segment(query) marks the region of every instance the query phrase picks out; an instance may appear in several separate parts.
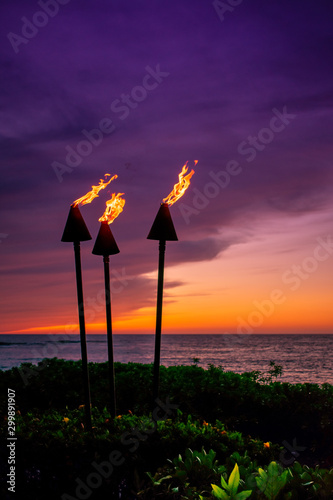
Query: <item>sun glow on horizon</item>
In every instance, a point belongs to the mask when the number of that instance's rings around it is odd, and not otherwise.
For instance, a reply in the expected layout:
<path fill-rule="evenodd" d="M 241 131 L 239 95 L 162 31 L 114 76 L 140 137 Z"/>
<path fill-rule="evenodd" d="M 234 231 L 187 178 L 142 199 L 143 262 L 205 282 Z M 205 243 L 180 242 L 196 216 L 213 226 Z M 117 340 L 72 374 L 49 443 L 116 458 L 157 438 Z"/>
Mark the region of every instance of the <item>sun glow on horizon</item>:
<path fill-rule="evenodd" d="M 332 256 L 330 252 L 329 239 L 331 219 L 326 216 L 325 223 L 318 230 L 318 216 L 310 218 L 309 215 L 289 217 L 286 224 L 284 214 L 273 221 L 263 217 L 250 227 L 251 232 L 227 230 L 215 237 L 218 246 L 224 249 L 213 258 L 199 254 L 199 259 L 175 264 L 173 252 L 176 247 L 169 246 L 166 259 L 162 333 L 324 333 L 333 333 L 331 305 L 331 282 Z M 60 275 L 40 300 L 37 314 L 32 307 L 29 314 L 19 314 L 6 320 L 2 325 L 2 334 L 21 333 L 31 334 L 46 333 L 68 334 L 78 332 L 76 304 L 71 283 L 65 291 L 67 299 L 63 301 L 59 293 L 57 301 L 53 304 L 54 293 L 63 290 L 63 281 Z M 145 273 L 135 275 L 138 279 L 130 280 L 121 293 L 115 295 L 113 321 L 114 333 L 155 332 L 156 296 L 156 271 L 148 266 Z M 87 333 L 106 333 L 104 301 L 99 311 L 86 302 Z M 101 288 L 100 275 L 96 276 L 96 268 L 85 269 L 85 289 L 87 298 L 96 299 Z M 29 282 L 36 284 L 36 275 L 30 275 Z M 318 251 L 319 241 L 324 241 L 324 245 Z M 230 245 L 225 248 L 225 241 Z"/>

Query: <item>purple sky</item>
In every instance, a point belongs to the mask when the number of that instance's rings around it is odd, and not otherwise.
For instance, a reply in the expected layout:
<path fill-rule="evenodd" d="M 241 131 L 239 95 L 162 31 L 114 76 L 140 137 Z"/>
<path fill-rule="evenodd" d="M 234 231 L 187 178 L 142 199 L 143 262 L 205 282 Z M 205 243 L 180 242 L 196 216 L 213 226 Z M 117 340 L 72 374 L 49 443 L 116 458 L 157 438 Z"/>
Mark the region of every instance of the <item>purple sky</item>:
<path fill-rule="evenodd" d="M 145 240 L 162 199 L 169 194 L 185 161 L 199 160 L 187 194 L 170 209 L 180 242 L 167 245 L 167 264 L 178 272 L 166 276 L 166 301 L 177 301 L 177 286 L 182 300 L 189 301 L 186 284 L 194 291 L 197 283 L 184 263 L 196 261 L 199 273 L 204 273 L 205 263 L 223 260 L 224 253 L 268 237 L 270 227 L 281 228 L 281 254 L 289 254 L 292 266 L 295 248 L 300 251 L 320 237 L 329 234 L 332 220 L 332 104 L 333 4 L 328 0 L 263 1 L 244 0 L 220 17 L 212 2 L 194 0 L 182 2 L 79 0 L 45 2 L 53 15 L 41 14 L 43 2 L 3 1 L 0 6 L 1 34 L 1 204 L 0 246 L 2 279 L 1 294 L 2 332 L 77 322 L 73 246 L 60 241 L 71 203 L 91 189 L 106 172 L 120 176 L 91 204 L 80 209 L 94 240 L 82 245 L 85 297 L 96 297 L 103 284 L 101 258 L 90 255 L 109 192 L 125 192 L 126 208 L 111 227 L 121 252 L 111 260 L 113 269 L 129 277 L 121 293 L 115 293 L 114 318 L 136 315 L 155 304 L 156 282 L 152 274 L 157 267 L 157 243 Z M 87 152 L 80 142 L 88 140 L 82 131 L 96 129 L 102 124 L 106 129 L 89 152 L 76 167 L 66 164 L 67 148 Z M 212 172 L 221 177 L 232 159 L 236 175 L 231 175 L 228 187 L 217 186 Z M 273 287 L 271 268 L 260 270 L 266 277 L 266 291 Z M 287 259 L 275 264 L 280 274 L 289 267 Z M 197 286 L 203 295 L 210 292 L 200 282 Z M 98 312 L 92 321 L 103 321 L 103 312 Z M 293 229 L 287 232 L 288 221 L 293 221 Z M 41 27 L 27 26 L 26 19 Z M 211 193 L 210 199 L 197 193 Z M 327 285 L 315 282 L 320 290 Z M 203 320 L 199 331 L 206 331 Z M 220 331 L 225 331 L 222 317 Z M 224 280 L 216 275 L 216 283 Z"/>

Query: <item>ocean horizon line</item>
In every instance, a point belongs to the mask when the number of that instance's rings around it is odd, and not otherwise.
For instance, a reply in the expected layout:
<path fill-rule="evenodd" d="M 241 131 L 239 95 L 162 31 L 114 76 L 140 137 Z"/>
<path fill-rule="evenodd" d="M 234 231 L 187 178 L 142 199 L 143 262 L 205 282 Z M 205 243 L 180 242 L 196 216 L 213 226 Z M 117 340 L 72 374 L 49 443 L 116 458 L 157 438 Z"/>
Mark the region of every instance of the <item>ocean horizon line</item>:
<path fill-rule="evenodd" d="M 221 335 L 238 336 L 271 335 L 333 335 L 333 332 L 264 332 L 242 333 L 216 332 L 205 332 L 207 333 L 199 332 L 162 332 L 162 335 Z M 80 337 L 80 332 L 74 333 L 54 333 L 24 332 L 0 332 L 0 335 L 9 336 L 19 335 L 26 336 L 34 335 L 47 336 L 76 336 Z M 115 336 L 148 335 L 154 336 L 156 334 L 153 332 L 113 332 L 112 335 Z M 102 333 L 100 332 L 86 332 L 86 336 L 97 335 L 106 335 L 106 331 Z"/>

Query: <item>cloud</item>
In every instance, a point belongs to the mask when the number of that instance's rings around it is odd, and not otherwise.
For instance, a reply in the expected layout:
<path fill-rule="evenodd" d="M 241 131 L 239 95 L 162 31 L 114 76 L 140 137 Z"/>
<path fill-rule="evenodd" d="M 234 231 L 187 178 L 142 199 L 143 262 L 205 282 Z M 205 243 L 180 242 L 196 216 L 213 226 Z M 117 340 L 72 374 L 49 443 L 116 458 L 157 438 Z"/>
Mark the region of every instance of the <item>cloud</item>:
<path fill-rule="evenodd" d="M 167 244 L 168 265 L 212 261 L 233 245 L 251 237 L 253 225 L 263 217 L 275 219 L 277 213 L 302 216 L 327 210 L 332 200 L 332 163 L 331 159 L 332 105 L 330 89 L 332 44 L 331 31 L 332 4 L 326 0 L 320 4 L 299 2 L 242 2 L 222 24 L 212 5 L 199 0 L 162 4 L 151 1 L 129 2 L 70 2 L 15 55 L 7 38 L 8 31 L 20 32 L 22 16 L 32 17 L 38 5 L 17 1 L 1 4 L 0 13 L 4 22 L 0 32 L 5 42 L 0 50 L 0 61 L 3 77 L 0 84 L 1 104 L 0 138 L 2 147 L 0 200 L 2 213 L 1 232 L 10 235 L 1 244 L 2 268 L 11 284 L 12 301 L 23 304 L 31 286 L 36 303 L 45 305 L 51 315 L 57 315 L 61 285 L 68 301 L 72 292 L 73 254 L 71 246 L 60 242 L 69 207 L 73 200 L 85 193 L 107 172 L 120 175 L 111 189 L 81 211 L 94 239 L 82 245 L 82 259 L 89 293 L 93 295 L 100 279 L 101 261 L 90 254 L 107 197 L 112 192 L 124 192 L 126 200 L 124 211 L 112 227 L 121 253 L 111 261 L 133 277 L 122 294 L 122 309 L 148 307 L 155 302 L 156 282 L 146 276 L 157 269 L 157 245 L 145 240 L 160 202 L 170 191 L 184 162 L 199 159 L 190 188 L 182 200 L 172 208 L 172 215 L 180 242 Z M 68 145 L 75 149 L 83 138 L 82 129 L 92 130 L 106 116 L 114 121 L 116 129 L 59 183 L 51 165 L 54 160 L 64 162 Z M 181 202 L 193 206 L 194 188 L 202 192 L 210 178 L 209 173 L 225 169 L 227 161 L 238 160 L 243 172 L 186 223 L 178 209 Z M 273 109 L 285 106 L 298 117 L 249 163 L 238 151 L 238 144 L 268 126 Z M 142 101 L 136 103 L 124 121 L 110 109 L 111 103 L 141 85 L 147 64 L 154 68 L 158 65 L 170 75 Z M 20 291 L 22 276 L 30 286 Z M 33 277 L 38 278 L 39 288 L 33 286 Z M 170 291 L 178 282 L 165 284 Z M 26 317 L 34 321 L 27 307 Z"/>
<path fill-rule="evenodd" d="M 191 262 L 209 261 L 217 257 L 220 253 L 228 248 L 233 243 L 229 241 L 223 241 L 212 238 L 205 238 L 198 241 L 184 241 L 178 242 L 173 245 L 170 263 L 177 264 Z"/>
<path fill-rule="evenodd" d="M 293 214 L 297 214 L 319 212 L 327 206 L 328 199 L 331 195 L 331 193 L 327 193 L 319 192 L 316 193 L 314 192 L 310 195 L 301 191 L 296 191 L 280 196 L 273 197 L 268 199 L 268 205 L 273 208 L 280 211 Z"/>

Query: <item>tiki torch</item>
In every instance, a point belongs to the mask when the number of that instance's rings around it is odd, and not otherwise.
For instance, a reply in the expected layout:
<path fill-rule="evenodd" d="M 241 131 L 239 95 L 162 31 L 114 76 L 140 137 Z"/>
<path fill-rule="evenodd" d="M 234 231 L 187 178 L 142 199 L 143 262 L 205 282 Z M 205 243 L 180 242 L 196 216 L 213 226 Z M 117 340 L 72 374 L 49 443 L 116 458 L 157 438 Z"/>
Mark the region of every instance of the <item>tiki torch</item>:
<path fill-rule="evenodd" d="M 106 312 L 107 334 L 108 354 L 109 376 L 110 404 L 110 413 L 114 419 L 116 415 L 116 404 L 115 381 L 114 367 L 113 350 L 112 327 L 111 304 L 110 278 L 109 263 L 109 256 L 120 252 L 109 226 L 121 212 L 126 201 L 120 197 L 125 193 L 118 193 L 117 195 L 113 194 L 111 199 L 106 202 L 106 209 L 103 215 L 99 220 L 101 224 L 92 253 L 96 255 L 103 255 L 104 271 L 105 295 Z"/>
<path fill-rule="evenodd" d="M 183 167 L 179 176 L 179 181 L 175 185 L 168 197 L 164 199 L 158 211 L 150 231 L 146 239 L 159 240 L 158 282 L 157 291 L 156 324 L 155 337 L 154 367 L 153 368 L 153 406 L 158 395 L 159 379 L 160 354 L 161 344 L 162 318 L 163 289 L 164 277 L 164 268 L 166 241 L 177 241 L 178 239 L 171 216 L 169 208 L 175 202 L 184 194 L 190 183 L 190 179 L 194 173 L 193 169 L 189 174 L 185 175 L 188 170 L 187 162 Z"/>
<path fill-rule="evenodd" d="M 80 242 L 92 239 L 90 234 L 79 209 L 79 205 L 83 205 L 92 201 L 98 194 L 100 190 L 105 188 L 116 176 L 111 178 L 107 183 L 101 179 L 98 186 L 92 186 L 92 190 L 84 196 L 73 202 L 71 206 L 66 224 L 61 241 L 66 242 L 73 242 L 74 248 L 77 292 L 79 320 L 82 366 L 83 375 L 84 397 L 85 407 L 86 425 L 88 430 L 92 431 L 91 412 L 91 406 L 87 351 L 85 325 L 84 309 L 81 262 L 80 246 Z"/>

